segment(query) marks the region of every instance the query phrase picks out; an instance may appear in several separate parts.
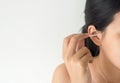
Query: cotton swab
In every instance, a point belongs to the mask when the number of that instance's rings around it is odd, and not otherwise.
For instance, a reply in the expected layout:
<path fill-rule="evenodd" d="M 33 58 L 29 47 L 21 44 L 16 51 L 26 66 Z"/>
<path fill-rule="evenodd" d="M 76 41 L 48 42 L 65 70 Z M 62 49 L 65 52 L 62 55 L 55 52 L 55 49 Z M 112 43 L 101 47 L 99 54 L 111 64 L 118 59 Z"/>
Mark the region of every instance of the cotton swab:
<path fill-rule="evenodd" d="M 95 35 L 88 35 L 92 37 L 94 36 L 98 36 L 94 34 Z"/>

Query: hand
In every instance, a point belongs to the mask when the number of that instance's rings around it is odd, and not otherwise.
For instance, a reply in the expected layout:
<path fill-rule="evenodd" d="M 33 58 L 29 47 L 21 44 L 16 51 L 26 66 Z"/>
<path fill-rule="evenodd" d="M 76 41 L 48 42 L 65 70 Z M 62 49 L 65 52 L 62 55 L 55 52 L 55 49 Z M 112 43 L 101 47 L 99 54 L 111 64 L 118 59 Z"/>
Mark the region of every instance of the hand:
<path fill-rule="evenodd" d="M 88 48 L 86 47 L 85 46 L 84 39 L 88 37 L 89 37 L 88 33 L 84 33 L 80 34 L 73 34 L 65 38 L 63 44 L 63 59 L 67 70 L 71 80 L 71 83 L 91 83 L 92 80 L 90 72 L 88 67 L 88 63 L 93 60 L 93 58 Z"/>

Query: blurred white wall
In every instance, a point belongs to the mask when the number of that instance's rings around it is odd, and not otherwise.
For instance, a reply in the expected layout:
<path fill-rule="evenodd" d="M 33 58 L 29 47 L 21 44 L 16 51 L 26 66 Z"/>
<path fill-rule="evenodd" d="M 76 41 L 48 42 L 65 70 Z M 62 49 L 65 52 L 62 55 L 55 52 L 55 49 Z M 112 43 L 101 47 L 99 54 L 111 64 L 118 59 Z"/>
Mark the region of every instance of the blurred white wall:
<path fill-rule="evenodd" d="M 57 66 L 58 65 L 63 62 L 62 57 L 62 46 L 64 37 L 65 37 L 70 34 L 77 33 L 79 30 L 82 25 L 83 27 L 84 21 L 84 15 L 83 11 L 84 11 L 85 0 L 0 0 L 0 83 L 51 83 L 52 76 L 54 71 Z"/>

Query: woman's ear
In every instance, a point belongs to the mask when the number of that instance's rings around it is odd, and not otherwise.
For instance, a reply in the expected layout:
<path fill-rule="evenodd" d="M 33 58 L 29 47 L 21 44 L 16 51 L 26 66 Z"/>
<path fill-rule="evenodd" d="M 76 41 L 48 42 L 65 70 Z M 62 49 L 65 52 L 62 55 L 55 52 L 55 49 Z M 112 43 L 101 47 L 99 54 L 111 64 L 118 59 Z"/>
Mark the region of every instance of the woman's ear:
<path fill-rule="evenodd" d="M 102 44 L 101 40 L 102 38 L 102 33 L 99 31 L 97 31 L 94 25 L 89 25 L 88 28 L 88 34 L 93 35 L 97 35 L 95 36 L 90 36 L 90 38 L 97 46 L 101 46 Z"/>

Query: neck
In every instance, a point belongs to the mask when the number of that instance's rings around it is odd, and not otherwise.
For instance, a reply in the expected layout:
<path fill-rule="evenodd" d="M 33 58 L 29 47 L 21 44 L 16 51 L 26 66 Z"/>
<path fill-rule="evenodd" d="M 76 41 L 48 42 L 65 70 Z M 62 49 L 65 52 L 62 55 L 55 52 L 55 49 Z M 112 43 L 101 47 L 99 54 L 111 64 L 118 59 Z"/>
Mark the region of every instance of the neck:
<path fill-rule="evenodd" d="M 101 77 L 108 83 L 119 83 L 120 81 L 120 69 L 116 68 L 109 60 L 106 56 L 101 53 L 100 53 L 97 58 L 96 61 L 97 59 L 96 64 L 96 65 L 98 72 L 102 73 L 101 74 Z"/>

